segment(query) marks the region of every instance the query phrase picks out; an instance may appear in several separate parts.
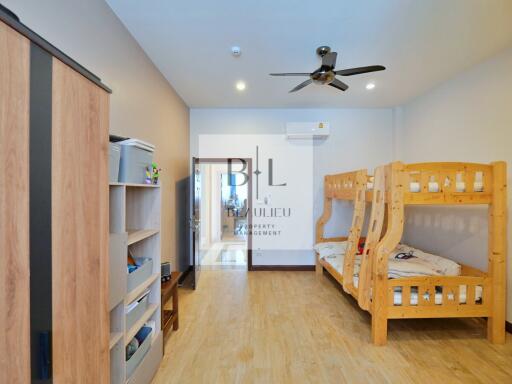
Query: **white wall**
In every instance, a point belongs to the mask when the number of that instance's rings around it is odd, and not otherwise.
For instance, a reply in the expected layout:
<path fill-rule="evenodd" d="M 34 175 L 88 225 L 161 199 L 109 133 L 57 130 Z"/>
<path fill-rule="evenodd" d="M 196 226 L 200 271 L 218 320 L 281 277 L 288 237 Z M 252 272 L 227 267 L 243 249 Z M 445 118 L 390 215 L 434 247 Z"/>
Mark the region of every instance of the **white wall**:
<path fill-rule="evenodd" d="M 156 160 L 163 170 L 161 174 L 162 188 L 162 260 L 174 261 L 176 243 L 175 192 L 175 184 L 188 176 L 189 168 L 188 144 L 189 140 L 188 121 L 189 113 L 186 105 L 153 64 L 104 0 L 1 0 L 2 4 L 9 8 L 19 16 L 22 22 L 101 78 L 113 91 L 110 101 L 110 129 L 112 133 L 144 139 L 156 145 Z"/>
<path fill-rule="evenodd" d="M 329 121 L 331 125 L 331 135 L 326 141 L 315 141 L 313 148 L 313 224 L 321 214 L 323 205 L 323 175 L 363 168 L 372 169 L 376 166 L 391 161 L 393 154 L 392 146 L 393 114 L 392 109 L 195 109 L 191 109 L 190 116 L 191 142 L 191 155 L 195 156 L 199 155 L 199 136 L 212 134 L 225 135 L 231 134 L 264 135 L 272 134 L 281 135 L 285 132 L 285 123 L 291 121 Z M 340 204 L 335 207 L 332 219 L 326 229 L 326 235 L 346 234 L 350 226 L 351 214 L 347 205 Z M 273 260 L 279 258 L 279 264 L 314 264 L 314 259 L 311 251 L 307 256 L 288 250 L 285 256 L 273 256 Z M 227 147 L 216 152 L 230 156 L 231 149 Z M 273 261 L 262 255 L 260 263 L 269 264 Z M 254 257 L 254 264 L 258 265 L 258 258 Z M 314 234 L 314 226 L 309 229 Z M 294 248 L 292 243 L 289 248 Z"/>
<path fill-rule="evenodd" d="M 508 49 L 499 55 L 459 75 L 395 111 L 396 123 L 395 157 L 406 162 L 437 161 L 455 161 L 488 162 L 495 160 L 505 160 L 508 164 L 508 185 L 512 185 L 511 181 L 512 161 L 512 49 Z M 406 241 L 412 244 L 447 256 L 473 266 L 486 269 L 487 265 L 487 223 L 486 210 L 477 207 L 465 208 L 428 208 L 407 209 Z M 507 320 L 512 322 L 512 260 L 509 251 L 508 266 L 508 297 Z M 509 213 L 508 237 L 510 245 L 512 238 L 512 221 Z M 512 192 L 509 188 L 509 207 L 512 206 Z"/>

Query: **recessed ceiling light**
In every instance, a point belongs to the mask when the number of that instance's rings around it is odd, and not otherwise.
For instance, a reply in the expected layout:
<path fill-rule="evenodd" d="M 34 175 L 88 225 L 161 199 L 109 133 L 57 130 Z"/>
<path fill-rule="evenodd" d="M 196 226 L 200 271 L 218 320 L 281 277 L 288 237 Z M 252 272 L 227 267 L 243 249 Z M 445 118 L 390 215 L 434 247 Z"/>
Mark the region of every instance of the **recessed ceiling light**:
<path fill-rule="evenodd" d="M 371 90 L 375 88 L 375 83 L 371 82 L 367 84 L 366 87 L 367 90 Z"/>
<path fill-rule="evenodd" d="M 243 81 L 238 81 L 236 84 L 236 88 L 238 91 L 242 91 L 246 89 L 246 83 Z"/>
<path fill-rule="evenodd" d="M 241 55 L 241 48 L 238 46 L 234 46 L 231 48 L 232 54 L 233 56 L 238 57 Z"/>

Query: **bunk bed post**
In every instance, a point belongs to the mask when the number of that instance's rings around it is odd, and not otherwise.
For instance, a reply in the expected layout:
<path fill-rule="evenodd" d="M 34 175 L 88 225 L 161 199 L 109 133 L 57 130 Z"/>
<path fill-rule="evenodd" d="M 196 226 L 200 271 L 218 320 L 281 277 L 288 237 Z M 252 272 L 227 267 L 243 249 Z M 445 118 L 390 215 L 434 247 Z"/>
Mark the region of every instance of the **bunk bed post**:
<path fill-rule="evenodd" d="M 375 249 L 375 259 L 373 265 L 373 271 L 372 290 L 373 294 L 372 303 L 372 321 L 371 328 L 372 342 L 376 345 L 385 345 L 387 341 L 387 328 L 388 316 L 387 312 L 388 302 L 388 259 L 389 255 L 398 244 L 403 234 L 404 216 L 404 186 L 406 182 L 405 178 L 404 167 L 401 162 L 395 162 L 387 166 L 385 174 L 386 182 L 385 192 L 389 196 L 388 203 L 388 224 L 386 233 Z"/>
<path fill-rule="evenodd" d="M 355 264 L 355 257 L 358 251 L 358 246 L 365 217 L 366 199 L 365 195 L 368 178 L 366 170 L 358 171 L 355 180 L 354 212 L 351 227 L 348 238 L 348 246 L 345 253 L 343 271 L 343 290 L 348 293 L 355 289 L 353 280 Z"/>
<path fill-rule="evenodd" d="M 316 224 L 316 243 L 323 242 L 324 226 L 329 220 L 331 216 L 332 212 L 332 197 L 330 197 L 327 188 L 327 184 L 328 176 L 324 176 L 324 203 L 322 216 L 318 220 Z M 316 252 L 315 255 L 315 271 L 320 277 L 323 273 L 323 267 L 320 263 L 319 256 Z"/>
<path fill-rule="evenodd" d="M 492 289 L 491 294 L 491 316 L 488 317 L 488 325 L 487 336 L 490 342 L 501 344 L 505 342 L 505 321 L 506 299 L 506 263 L 507 241 L 507 192 L 506 179 L 507 175 L 505 162 L 492 162 L 492 201 L 489 207 L 489 213 L 488 268 L 488 273 L 491 280 Z"/>
<path fill-rule="evenodd" d="M 365 246 L 361 258 L 361 263 L 359 275 L 359 286 L 357 298 L 359 306 L 365 310 L 370 310 L 370 292 L 372 284 L 373 271 L 375 248 L 378 243 L 381 239 L 384 216 L 386 183 L 385 180 L 386 166 L 380 166 L 375 169 L 374 176 L 374 181 L 372 199 L 372 205 L 368 231 L 365 242 Z"/>

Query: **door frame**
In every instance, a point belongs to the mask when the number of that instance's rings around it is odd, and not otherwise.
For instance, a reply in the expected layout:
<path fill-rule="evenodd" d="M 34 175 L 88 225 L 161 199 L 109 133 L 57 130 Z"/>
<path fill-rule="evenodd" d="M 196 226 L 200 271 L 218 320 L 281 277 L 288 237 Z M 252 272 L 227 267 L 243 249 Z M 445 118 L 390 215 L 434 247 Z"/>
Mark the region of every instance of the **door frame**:
<path fill-rule="evenodd" d="M 200 225 L 199 227 L 199 231 L 196 230 L 196 217 L 195 213 L 196 209 L 196 191 L 197 187 L 196 172 L 199 168 L 200 164 L 197 157 L 192 157 L 192 166 L 190 180 L 190 241 L 190 249 L 192 262 L 191 266 L 192 278 L 192 287 L 195 291 L 197 287 L 200 274 L 201 259 L 200 248 Z M 201 198 L 199 195 L 199 213 L 201 208 Z M 196 252 L 197 254 L 197 265 L 196 262 Z"/>
<path fill-rule="evenodd" d="M 219 158 L 206 158 L 196 157 L 197 163 L 200 164 L 227 164 L 229 159 L 238 160 L 242 160 L 246 161 L 247 165 L 247 172 L 249 176 L 248 183 L 248 213 L 247 221 L 248 225 L 247 244 L 247 270 L 249 271 L 253 270 L 252 259 L 252 245 L 253 241 L 252 236 L 252 203 L 253 205 L 252 196 L 252 158 L 233 157 Z"/>

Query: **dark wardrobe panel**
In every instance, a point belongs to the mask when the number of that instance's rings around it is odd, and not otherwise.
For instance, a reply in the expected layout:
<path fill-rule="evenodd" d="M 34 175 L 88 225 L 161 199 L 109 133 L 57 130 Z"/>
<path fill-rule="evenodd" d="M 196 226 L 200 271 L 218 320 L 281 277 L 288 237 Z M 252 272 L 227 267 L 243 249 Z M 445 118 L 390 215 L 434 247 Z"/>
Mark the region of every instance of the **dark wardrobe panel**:
<path fill-rule="evenodd" d="M 51 104 L 52 98 L 52 57 L 38 46 L 32 43 L 30 57 L 30 153 L 29 157 L 30 187 L 30 278 L 31 288 L 30 292 L 31 338 L 31 354 L 32 380 L 33 384 L 51 383 L 51 340 L 52 318 L 52 255 L 51 208 L 52 126 Z"/>

